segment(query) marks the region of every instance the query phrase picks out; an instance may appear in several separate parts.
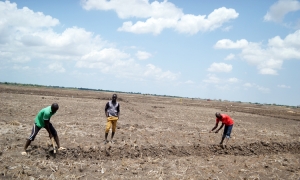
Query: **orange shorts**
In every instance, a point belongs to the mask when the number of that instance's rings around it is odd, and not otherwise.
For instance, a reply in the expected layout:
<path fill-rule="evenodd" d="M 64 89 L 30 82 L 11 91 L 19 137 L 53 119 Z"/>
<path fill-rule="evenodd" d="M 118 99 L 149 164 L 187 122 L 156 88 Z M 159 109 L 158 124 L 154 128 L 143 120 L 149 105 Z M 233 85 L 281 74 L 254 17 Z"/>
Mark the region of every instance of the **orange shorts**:
<path fill-rule="evenodd" d="M 116 130 L 116 128 L 118 117 L 112 116 L 108 117 L 107 116 L 107 121 L 106 125 L 105 134 L 106 132 L 107 134 L 112 126 L 112 132 L 115 132 Z"/>

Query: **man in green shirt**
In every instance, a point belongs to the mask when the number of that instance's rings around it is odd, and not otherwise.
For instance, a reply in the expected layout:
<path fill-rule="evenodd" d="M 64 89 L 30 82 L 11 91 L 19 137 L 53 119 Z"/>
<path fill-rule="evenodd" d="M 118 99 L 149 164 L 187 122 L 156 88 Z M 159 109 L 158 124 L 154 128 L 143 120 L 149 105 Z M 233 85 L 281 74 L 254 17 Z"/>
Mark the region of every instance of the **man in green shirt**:
<path fill-rule="evenodd" d="M 57 132 L 53 126 L 50 122 L 50 119 L 52 115 L 54 115 L 59 108 L 58 104 L 56 103 L 54 103 L 50 106 L 46 107 L 39 111 L 39 112 L 35 118 L 35 122 L 32 129 L 32 132 L 25 144 L 24 148 L 24 152 L 22 152 L 22 155 L 26 155 L 26 149 L 35 138 L 41 128 L 45 128 L 49 134 L 49 139 L 54 138 L 55 141 L 58 149 L 60 150 L 61 149 Z"/>

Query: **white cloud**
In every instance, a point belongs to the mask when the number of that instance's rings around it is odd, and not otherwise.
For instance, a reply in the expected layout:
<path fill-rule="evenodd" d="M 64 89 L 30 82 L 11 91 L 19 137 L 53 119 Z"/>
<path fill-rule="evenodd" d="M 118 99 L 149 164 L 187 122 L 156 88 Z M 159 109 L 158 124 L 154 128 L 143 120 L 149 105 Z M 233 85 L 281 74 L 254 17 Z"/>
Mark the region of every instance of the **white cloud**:
<path fill-rule="evenodd" d="M 281 68 L 282 62 L 282 60 L 278 59 L 276 61 L 276 54 L 275 54 L 269 49 L 262 49 L 260 44 L 252 43 L 250 43 L 249 46 L 243 49 L 240 55 L 241 58 L 245 60 L 250 64 L 256 66 L 260 74 L 277 75 L 277 70 Z"/>
<path fill-rule="evenodd" d="M 189 80 L 184 83 L 186 84 L 193 84 L 195 83 L 191 80 Z"/>
<path fill-rule="evenodd" d="M 143 51 L 139 51 L 135 54 L 136 56 L 139 60 L 145 60 L 151 57 L 152 55 L 153 54 Z"/>
<path fill-rule="evenodd" d="M 232 69 L 232 65 L 223 63 L 213 63 L 208 69 L 209 72 L 230 72 Z"/>
<path fill-rule="evenodd" d="M 246 90 L 250 88 L 254 88 L 264 93 L 269 93 L 270 91 L 270 89 L 265 87 L 260 86 L 254 83 L 246 83 L 242 86 L 244 86 Z"/>
<path fill-rule="evenodd" d="M 208 76 L 208 78 L 204 80 L 203 81 L 203 82 L 213 84 L 217 84 L 221 82 L 221 79 L 217 77 L 215 76 L 217 75 L 211 74 L 206 75 Z"/>
<path fill-rule="evenodd" d="M 45 28 L 50 28 L 59 24 L 59 21 L 56 19 L 46 15 L 40 12 L 34 12 L 26 7 L 21 8 L 23 9 L 18 9 L 16 3 L 10 3 L 10 1 L 0 1 L 0 19 L 1 17 L 0 26 L 0 43 L 4 44 L 6 43 L 10 43 L 11 40 L 16 39 L 20 39 L 25 34 L 30 34 L 37 31 L 38 29 Z"/>
<path fill-rule="evenodd" d="M 14 65 L 12 68 L 16 70 L 30 70 L 30 67 L 28 66 L 22 66 Z"/>
<path fill-rule="evenodd" d="M 99 69 L 101 73 L 108 74 L 122 78 L 128 78 L 139 79 L 143 78 L 155 80 L 174 80 L 180 76 L 180 73 L 174 73 L 170 71 L 161 69 L 155 66 L 143 66 L 137 63 L 131 54 L 122 51 L 115 47 L 112 43 L 102 40 L 99 35 L 95 35 L 91 32 L 87 31 L 83 28 L 75 27 L 68 28 L 60 33 L 55 32 L 52 28 L 59 25 L 59 21 L 52 17 L 39 12 L 34 12 L 28 8 L 18 9 L 16 4 L 8 1 L 4 2 L 0 1 L 0 44 L 5 44 L 5 46 L 0 46 L 1 67 L 13 67 L 13 63 L 18 64 L 22 63 L 22 66 L 14 65 L 15 69 L 22 69 L 19 67 L 29 67 L 28 64 L 32 61 L 37 62 L 36 66 L 43 66 L 49 63 L 48 72 L 53 71 L 62 73 L 67 71 L 64 67 L 64 61 L 74 61 L 77 68 L 88 68 Z M 141 59 L 152 56 L 146 52 L 140 52 L 136 55 Z M 151 70 L 155 71 L 145 75 L 143 73 Z M 159 11 L 154 13 L 159 13 Z"/>
<path fill-rule="evenodd" d="M 259 86 L 255 87 L 260 91 L 264 93 L 269 93 L 270 91 L 270 89 L 265 87 Z"/>
<path fill-rule="evenodd" d="M 229 55 L 225 57 L 225 60 L 230 60 L 235 59 L 235 55 L 231 53 Z"/>
<path fill-rule="evenodd" d="M 278 73 L 277 71 L 281 69 L 282 65 L 285 60 L 294 59 L 300 59 L 300 30 L 298 30 L 293 33 L 288 35 L 283 39 L 277 36 L 268 40 L 268 44 L 264 45 L 260 43 L 249 42 L 243 39 L 236 41 L 236 43 L 228 39 L 219 40 L 215 45 L 216 48 L 228 49 L 231 48 L 241 48 L 242 50 L 239 56 L 243 60 L 247 61 L 250 64 L 256 66 L 260 74 L 271 75 L 277 75 Z"/>
<path fill-rule="evenodd" d="M 137 63 L 131 58 L 130 54 L 125 53 L 117 49 L 104 49 L 100 51 L 95 51 L 85 55 L 76 63 L 76 67 L 83 68 L 88 68 L 99 69 L 102 73 L 109 74 L 113 74 L 121 78 L 131 78 L 137 80 L 137 79 L 141 80 L 142 78 L 151 79 L 162 81 L 167 80 L 176 80 L 180 75 L 180 73 L 173 73 L 170 71 L 164 71 L 155 65 L 149 64 L 144 67 Z M 119 73 L 113 73 L 117 71 Z"/>
<path fill-rule="evenodd" d="M 89 10 L 95 9 L 98 10 L 114 10 L 120 18 L 125 19 L 133 17 L 140 18 L 147 18 L 151 17 L 156 18 L 167 18 L 180 17 L 182 14 L 182 10 L 178 8 L 173 4 L 167 1 L 166 0 L 162 2 L 154 1 L 150 4 L 148 0 L 109 0 L 111 1 L 103 0 L 82 0 L 82 5 L 84 9 Z"/>
<path fill-rule="evenodd" d="M 244 86 L 247 87 L 253 87 L 253 84 L 249 83 L 245 83 Z"/>
<path fill-rule="evenodd" d="M 148 64 L 146 69 L 143 74 L 145 77 L 152 76 L 150 77 L 155 77 L 156 80 L 161 80 L 165 79 L 170 80 L 176 80 L 180 75 L 180 73 L 178 73 L 176 74 L 169 71 L 166 71 L 164 72 L 159 68 L 151 64 Z"/>
<path fill-rule="evenodd" d="M 247 47 L 248 43 L 248 41 L 244 39 L 238 40 L 235 42 L 232 41 L 228 39 L 223 39 L 221 40 L 220 40 L 216 43 L 214 47 L 218 49 L 238 49 L 242 48 Z"/>
<path fill-rule="evenodd" d="M 25 55 L 11 55 L 10 61 L 12 62 L 19 63 L 25 63 L 30 61 L 31 59 L 31 58 Z"/>
<path fill-rule="evenodd" d="M 214 74 L 207 74 L 207 78 L 203 80 L 204 83 L 217 85 L 216 87 L 220 88 L 221 89 L 230 89 L 231 87 L 227 85 L 230 84 L 239 83 L 240 81 L 239 79 L 235 78 L 227 78 L 229 79 L 224 78 L 220 78 L 218 77 Z"/>
<path fill-rule="evenodd" d="M 280 60 L 268 59 L 268 60 L 261 62 L 257 67 L 259 70 L 261 74 L 266 74 L 277 75 L 277 71 L 274 69 L 280 69 L 282 65 L 282 61 Z"/>
<path fill-rule="evenodd" d="M 94 36 L 93 33 L 86 31 L 82 28 L 72 27 L 73 28 L 68 28 L 61 33 L 57 33 L 53 31 L 52 27 L 59 25 L 59 21 L 49 16 L 39 12 L 34 12 L 26 7 L 18 9 L 16 4 L 8 1 L 2 2 L 0 0 L 0 44 L 5 44 L 5 46 L 0 46 L 0 58 L 7 63 L 13 62 L 20 63 L 28 63 L 34 59 L 45 60 L 78 60 L 83 55 L 92 50 L 98 50 L 103 48 L 103 46 L 107 44 L 105 41 L 101 40 L 99 36 Z"/>
<path fill-rule="evenodd" d="M 228 81 L 230 83 L 235 83 L 239 82 L 239 79 L 235 78 L 229 78 Z"/>
<path fill-rule="evenodd" d="M 267 21 L 272 21 L 279 22 L 283 19 L 285 15 L 291 12 L 300 10 L 300 2 L 296 0 L 279 0 L 274 4 L 272 5 L 267 13 L 264 17 L 264 20 Z"/>
<path fill-rule="evenodd" d="M 73 77 L 80 78 L 92 78 L 93 76 L 97 76 L 97 74 L 92 72 L 90 73 L 88 73 L 84 72 L 84 73 L 80 71 L 76 70 L 75 70 L 70 73 Z M 96 79 L 100 80 L 103 80 L 103 77 L 99 77 Z"/>
<path fill-rule="evenodd" d="M 108 73 L 115 74 L 112 72 L 119 72 L 120 76 L 122 73 L 126 74 L 126 72 L 138 67 L 140 68 L 138 64 L 134 63 L 134 60 L 130 58 L 130 54 L 125 53 L 117 49 L 111 48 L 107 48 L 97 51 L 92 51 L 85 55 L 81 57 L 79 61 L 77 61 L 76 66 L 76 67 L 80 68 L 84 68 L 99 69 L 103 73 L 110 74 Z M 131 73 L 134 74 L 134 71 Z"/>
<path fill-rule="evenodd" d="M 176 25 L 176 19 L 172 18 L 167 19 L 159 18 L 150 18 L 145 21 L 146 22 L 139 21 L 134 24 L 130 21 L 124 22 L 122 27 L 118 28 L 118 31 L 122 31 L 134 33 L 139 34 L 152 33 L 155 35 L 156 35 L 160 34 L 163 29 L 166 28 L 170 28 Z"/>
<path fill-rule="evenodd" d="M 59 24 L 59 20 L 56 19 L 51 17 L 52 16 L 45 15 L 41 12 L 34 12 L 28 8 L 26 7 L 21 8 L 23 9 L 18 9 L 16 3 L 10 3 L 10 1 L 4 1 L 6 2 L 1 1 L 0 4 L 1 9 L 0 13 L 0 17 L 7 17 L 1 19 L 0 29 L 5 31 L 5 27 L 14 27 L 13 30 L 24 31 L 28 31 L 29 29 L 28 28 L 24 29 L 23 30 L 24 25 L 31 28 L 32 29 L 44 27 L 51 27 L 55 26 Z M 10 14 L 13 14 L 13 16 L 6 16 Z"/>
<path fill-rule="evenodd" d="M 53 64 L 49 64 L 48 67 L 49 70 L 55 72 L 60 73 L 64 73 L 65 71 L 65 69 L 61 63 L 51 63 Z"/>
<path fill-rule="evenodd" d="M 276 86 L 280 88 L 285 88 L 290 89 L 291 87 L 283 84 L 281 85 Z"/>
<path fill-rule="evenodd" d="M 259 70 L 260 75 L 261 74 L 270 75 L 278 75 L 277 71 L 273 69 L 269 68 L 262 68 L 260 69 Z"/>
<path fill-rule="evenodd" d="M 176 30 L 182 33 L 196 34 L 197 32 L 202 31 L 212 31 L 222 26 L 224 23 L 229 21 L 238 17 L 238 13 L 233 9 L 228 9 L 224 7 L 218 9 L 216 9 L 206 17 L 205 15 L 199 15 L 197 16 L 189 14 L 183 15 L 178 22 L 176 26 Z"/>
<path fill-rule="evenodd" d="M 223 28 L 222 27 L 222 31 L 228 32 L 229 31 L 232 29 L 232 26 L 228 26 Z"/>
<path fill-rule="evenodd" d="M 113 63 L 119 60 L 126 59 L 130 58 L 130 54 L 125 53 L 117 49 L 113 48 L 105 48 L 99 51 L 90 51 L 90 52 L 86 54 L 81 57 L 80 61 L 91 62 L 102 62 L 114 64 Z"/>
<path fill-rule="evenodd" d="M 282 50 L 286 50 L 286 51 L 282 53 L 284 58 L 295 58 L 299 57 L 299 51 L 296 51 L 298 50 L 293 48 L 300 48 L 300 30 L 298 30 L 293 33 L 286 36 L 285 39 L 282 39 L 278 36 L 275 37 L 271 39 L 269 39 L 268 44 L 269 47 L 271 47 L 273 51 L 277 51 L 278 49 Z"/>
<path fill-rule="evenodd" d="M 87 10 L 97 9 L 98 10 L 113 10 L 117 13 L 120 18 L 124 19 L 133 18 L 131 17 L 147 19 L 144 21 L 137 21 L 135 24 L 131 21 L 127 21 L 123 23 L 122 27 L 118 28 L 118 31 L 123 31 L 140 34 L 143 33 L 152 33 L 156 35 L 161 33 L 162 30 L 166 28 L 172 28 L 181 33 L 194 34 L 200 31 L 211 31 L 216 29 L 220 27 L 225 23 L 233 19 L 237 18 L 239 14 L 233 9 L 228 9 L 224 7 L 216 9 L 207 16 L 205 15 L 200 15 L 184 14 L 181 9 L 177 8 L 174 4 L 165 0 L 161 2 L 155 1 L 151 3 L 147 0 L 112 0 L 108 1 L 104 0 L 82 0 L 82 7 Z"/>

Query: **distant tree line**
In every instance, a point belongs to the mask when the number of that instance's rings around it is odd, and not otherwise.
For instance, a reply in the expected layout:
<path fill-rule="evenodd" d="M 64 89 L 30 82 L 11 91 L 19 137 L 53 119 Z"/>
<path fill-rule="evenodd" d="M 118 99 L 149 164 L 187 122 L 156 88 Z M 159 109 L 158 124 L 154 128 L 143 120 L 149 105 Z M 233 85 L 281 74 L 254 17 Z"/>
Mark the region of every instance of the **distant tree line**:
<path fill-rule="evenodd" d="M 176 96 L 164 95 L 151 94 L 145 93 L 147 94 L 143 94 L 140 92 L 127 92 L 111 90 L 96 89 L 88 88 L 67 87 L 59 86 L 53 86 L 49 85 L 49 86 L 44 85 L 32 84 L 26 84 L 10 82 L 0 82 L 0 84 L 11 85 L 27 86 L 36 87 L 46 87 L 55 88 L 70 89 L 74 89 L 90 91 L 94 91 L 111 92 L 118 93 L 133 94 L 137 94 L 153 96 L 169 97 L 173 98 L 177 98 L 192 99 L 192 100 L 197 99 L 202 100 L 200 99 L 202 98 L 193 98 Z M 250 104 L 262 105 L 277 106 L 283 106 L 293 108 L 300 108 L 300 105 L 296 106 L 292 106 L 275 104 L 276 103 L 270 104 L 264 103 L 262 104 L 257 102 L 253 103 L 251 102 L 247 102 Z M 223 100 L 224 102 L 228 102 L 243 103 L 240 101 L 233 101 Z M 212 100 L 215 101 L 222 101 L 222 98 L 217 100 Z M 202 99 L 203 100 L 212 101 L 211 99 Z"/>
<path fill-rule="evenodd" d="M 182 98 L 184 97 L 174 96 L 165 95 L 149 94 L 143 94 L 140 92 L 127 92 L 121 91 L 109 90 L 99 89 L 85 88 L 79 87 L 81 88 L 73 87 L 67 87 L 59 86 L 55 86 L 47 85 L 49 86 L 44 85 L 34 84 L 26 84 L 11 82 L 0 82 L 0 84 L 11 85 L 25 86 L 38 87 L 43 87 L 54 88 L 71 89 L 75 89 L 89 91 L 94 91 L 111 92 L 117 93 L 134 94 L 140 94 L 145 95 L 158 96 L 169 97 Z"/>

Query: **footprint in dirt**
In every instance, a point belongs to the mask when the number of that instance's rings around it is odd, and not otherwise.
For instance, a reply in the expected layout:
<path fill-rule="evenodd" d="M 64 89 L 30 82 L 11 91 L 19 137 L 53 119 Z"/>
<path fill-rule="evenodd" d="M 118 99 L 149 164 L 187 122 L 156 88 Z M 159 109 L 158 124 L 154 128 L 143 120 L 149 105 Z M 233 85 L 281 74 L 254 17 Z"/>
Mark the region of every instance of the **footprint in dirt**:
<path fill-rule="evenodd" d="M 110 152 L 113 145 L 110 141 L 109 143 L 106 143 L 104 147 L 105 149 L 106 156 L 110 156 L 112 154 Z"/>

